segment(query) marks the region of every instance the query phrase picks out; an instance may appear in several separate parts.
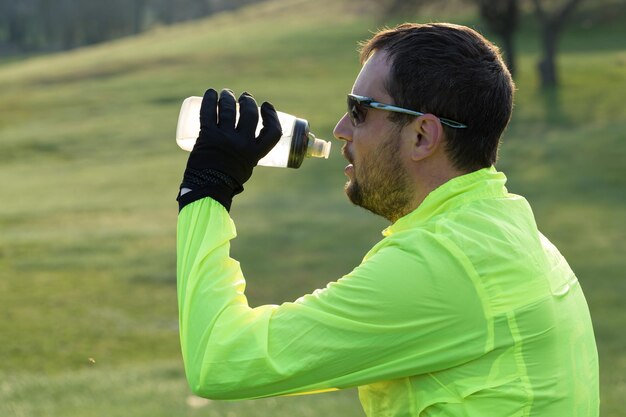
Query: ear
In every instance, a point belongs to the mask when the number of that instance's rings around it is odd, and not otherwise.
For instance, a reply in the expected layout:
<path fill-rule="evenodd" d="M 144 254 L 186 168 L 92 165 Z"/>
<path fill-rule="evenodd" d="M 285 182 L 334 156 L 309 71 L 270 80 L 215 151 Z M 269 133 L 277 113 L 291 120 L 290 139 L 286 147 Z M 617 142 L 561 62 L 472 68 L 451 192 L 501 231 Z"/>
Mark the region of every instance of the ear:
<path fill-rule="evenodd" d="M 426 114 L 416 118 L 407 128 L 408 132 L 411 136 L 412 145 L 411 152 L 411 159 L 414 161 L 420 161 L 434 154 L 440 146 L 443 146 L 444 132 L 440 120 L 435 116 L 431 114 Z"/>

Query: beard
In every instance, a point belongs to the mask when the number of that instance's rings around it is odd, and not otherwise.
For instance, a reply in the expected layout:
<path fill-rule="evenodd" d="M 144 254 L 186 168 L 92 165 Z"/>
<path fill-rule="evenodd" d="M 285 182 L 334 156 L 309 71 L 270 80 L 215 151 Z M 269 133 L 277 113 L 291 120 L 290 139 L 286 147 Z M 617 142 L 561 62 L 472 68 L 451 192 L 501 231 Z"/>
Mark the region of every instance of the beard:
<path fill-rule="evenodd" d="M 352 203 L 387 219 L 393 223 L 398 219 L 411 211 L 412 192 L 410 177 L 403 167 L 399 157 L 400 142 L 397 134 L 391 134 L 383 140 L 375 152 L 371 153 L 369 157 L 359 161 L 359 165 L 354 167 L 353 178 L 349 179 L 344 188 L 345 192 Z"/>

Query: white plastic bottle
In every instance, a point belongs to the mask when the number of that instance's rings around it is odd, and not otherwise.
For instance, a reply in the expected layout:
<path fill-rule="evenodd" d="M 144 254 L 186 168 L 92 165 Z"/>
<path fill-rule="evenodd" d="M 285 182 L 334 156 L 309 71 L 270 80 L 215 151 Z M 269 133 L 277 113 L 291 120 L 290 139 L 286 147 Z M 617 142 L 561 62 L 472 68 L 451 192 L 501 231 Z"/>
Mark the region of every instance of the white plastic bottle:
<path fill-rule="evenodd" d="M 309 130 L 309 124 L 306 120 L 281 112 L 277 111 L 283 134 L 276 146 L 263 158 L 257 163 L 263 166 L 299 168 L 305 157 L 328 158 L 331 146 L 331 142 L 316 138 Z M 199 117 L 202 97 L 193 96 L 183 100 L 179 116 L 176 133 L 176 142 L 183 150 L 191 151 L 197 139 L 200 129 L 200 122 Z M 256 133 L 258 135 L 263 125 L 260 115 Z"/>

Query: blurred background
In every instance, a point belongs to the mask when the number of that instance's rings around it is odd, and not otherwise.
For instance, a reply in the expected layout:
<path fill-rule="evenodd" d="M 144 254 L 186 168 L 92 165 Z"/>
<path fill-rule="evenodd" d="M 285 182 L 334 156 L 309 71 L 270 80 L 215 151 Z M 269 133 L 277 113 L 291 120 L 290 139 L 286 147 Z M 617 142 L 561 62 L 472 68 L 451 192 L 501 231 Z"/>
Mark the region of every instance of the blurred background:
<path fill-rule="evenodd" d="M 602 417 L 623 417 L 626 392 L 626 316 L 625 312 L 626 166 L 626 2 L 622 0 L 451 0 L 445 1 L 269 0 L 265 1 L 187 0 L 0 0 L 0 416 L 364 416 L 355 389 L 326 394 L 236 402 L 208 401 L 191 396 L 184 377 L 178 342 L 175 270 L 176 195 L 187 156 L 173 141 L 178 113 L 183 98 L 202 94 L 207 87 L 249 91 L 260 101 L 270 100 L 278 109 L 308 119 L 317 136 L 331 140 L 333 126 L 345 111 L 345 99 L 359 70 L 357 43 L 379 28 L 403 22 L 447 21 L 475 27 L 503 49 L 518 88 L 513 119 L 503 138 L 498 167 L 509 176 L 508 191 L 525 196 L 533 206 L 540 228 L 560 249 L 578 275 L 591 309 L 600 356 Z M 299 170 L 259 167 L 230 212 L 241 236 L 232 243 L 232 256 L 240 261 L 248 282 L 247 294 L 252 305 L 290 301 L 348 273 L 380 238 L 386 222 L 350 204 L 343 193 L 345 163 L 336 140 L 330 160 L 307 160 Z"/>

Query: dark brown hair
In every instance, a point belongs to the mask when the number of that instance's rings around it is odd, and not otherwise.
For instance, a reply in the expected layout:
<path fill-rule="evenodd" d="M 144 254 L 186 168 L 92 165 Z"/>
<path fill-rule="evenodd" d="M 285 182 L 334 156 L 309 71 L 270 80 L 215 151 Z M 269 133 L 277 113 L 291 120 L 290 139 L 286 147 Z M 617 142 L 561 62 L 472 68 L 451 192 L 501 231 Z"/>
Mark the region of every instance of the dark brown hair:
<path fill-rule="evenodd" d="M 513 103 L 514 83 L 497 47 L 474 30 L 464 26 L 449 24 L 406 24 L 380 31 L 369 40 L 361 45 L 360 57 L 363 64 L 375 50 L 385 51 L 391 64 L 390 77 L 385 81 L 385 86 L 395 105 L 446 118 L 465 124 L 468 128 L 456 129 L 443 125 L 446 136 L 446 151 L 456 168 L 469 172 L 496 164 L 499 140 L 510 119 Z M 401 125 L 413 121 L 413 116 L 390 112 L 390 118 Z"/>

